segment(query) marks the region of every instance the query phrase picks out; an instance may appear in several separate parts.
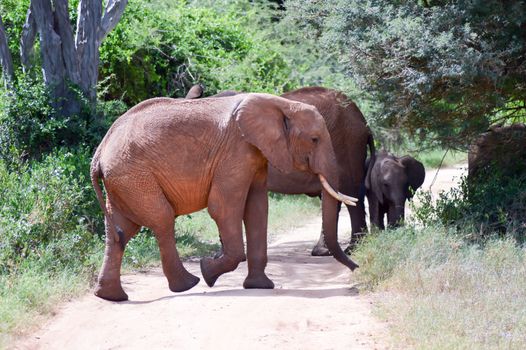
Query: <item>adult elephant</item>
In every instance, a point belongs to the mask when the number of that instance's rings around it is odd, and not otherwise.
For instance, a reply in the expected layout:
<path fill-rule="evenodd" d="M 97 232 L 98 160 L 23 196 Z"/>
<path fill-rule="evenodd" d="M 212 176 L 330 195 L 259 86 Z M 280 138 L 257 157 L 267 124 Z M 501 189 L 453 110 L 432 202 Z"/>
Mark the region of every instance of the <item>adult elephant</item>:
<path fill-rule="evenodd" d="M 377 153 L 376 160 L 367 160 L 369 170 L 367 174 L 366 183 L 366 192 L 369 205 L 370 219 L 371 224 L 376 226 L 381 229 L 385 229 L 384 220 L 386 213 L 389 226 L 396 226 L 405 218 L 405 202 L 413 197 L 415 191 L 423 184 L 425 177 L 425 169 L 422 163 L 409 156 L 397 157 L 383 150 Z"/>
<path fill-rule="evenodd" d="M 335 153 L 338 166 L 338 173 L 340 181 L 339 188 L 342 193 L 359 199 L 356 206 L 347 205 L 350 217 L 353 237 L 346 250 L 351 250 L 355 237 L 367 230 L 365 215 L 364 200 L 365 190 L 364 185 L 367 169 L 365 164 L 368 146 L 373 159 L 375 154 L 373 136 L 363 115 L 355 103 L 344 94 L 339 91 L 322 87 L 305 87 L 280 95 L 290 100 L 297 101 L 315 106 L 325 120 Z M 270 191 L 288 194 L 305 194 L 318 197 L 322 191 L 322 187 L 318 178 L 310 173 L 302 171 L 294 171 L 289 174 L 284 174 L 270 164 L 269 169 L 268 187 Z M 328 198 L 322 197 L 323 220 L 321 233 L 318 242 L 311 251 L 311 255 L 318 256 L 329 255 L 332 250 L 327 248 L 324 238 L 324 232 L 336 230 L 341 203 L 335 208 L 328 206 L 323 203 Z M 328 210 L 336 210 L 336 212 L 324 213 Z"/>
<path fill-rule="evenodd" d="M 115 121 L 97 149 L 91 163 L 91 178 L 105 216 L 106 232 L 105 257 L 94 294 L 105 299 L 119 301 L 129 298 L 122 288 L 120 277 L 120 267 L 126 243 L 144 226 L 152 229 L 158 241 L 163 269 L 171 291 L 178 292 L 188 290 L 198 283 L 199 278 L 188 272 L 181 263 L 175 244 L 174 227 L 175 218 L 207 207 L 218 227 L 224 250 L 221 257 L 201 259 L 201 272 L 207 284 L 212 287 L 219 276 L 236 268 L 239 262 L 245 259 L 242 231 L 242 221 L 246 225 L 248 274 L 243 284 L 244 288 L 273 288 L 273 283 L 264 273 L 267 261 L 267 161 L 286 173 L 299 169 L 314 174 L 334 186 L 338 185 L 337 165 L 327 129 L 322 117 L 314 107 L 268 94 L 243 94 L 222 99 L 180 100 L 157 98 L 145 101 L 134 107 Z M 352 270 L 358 266 L 343 253 L 338 244 L 336 231 L 326 231 L 326 241 L 335 258 Z M 323 194 L 327 206 L 337 207 L 337 200 L 352 200 L 334 191 L 328 183 Z M 107 194 L 106 205 L 98 179 L 102 179 Z"/>
<path fill-rule="evenodd" d="M 342 193 L 359 199 L 356 206 L 347 205 L 351 221 L 353 239 L 361 232 L 366 231 L 367 227 L 365 217 L 364 201 L 365 191 L 364 185 L 367 169 L 365 165 L 368 145 L 373 159 L 375 154 L 373 136 L 362 113 L 356 105 L 343 93 L 335 90 L 322 87 L 305 87 L 280 95 L 287 99 L 309 104 L 316 107 L 326 122 L 336 157 L 338 173 L 340 181 L 339 187 Z M 286 194 L 306 194 L 310 196 L 320 196 L 322 189 L 319 179 L 311 173 L 299 170 L 294 170 L 287 174 L 280 171 L 270 163 L 268 173 L 268 189 L 274 192 Z M 323 217 L 322 228 L 319 240 L 310 253 L 315 256 L 330 255 L 330 248 L 328 249 L 324 239 L 324 232 L 331 232 L 337 230 L 338 216 L 341 206 L 340 202 L 335 208 L 323 202 L 329 199 L 322 196 L 322 205 Z M 223 97 L 236 95 L 240 92 L 227 90 L 212 97 Z M 346 250 L 352 249 L 352 238 Z"/>

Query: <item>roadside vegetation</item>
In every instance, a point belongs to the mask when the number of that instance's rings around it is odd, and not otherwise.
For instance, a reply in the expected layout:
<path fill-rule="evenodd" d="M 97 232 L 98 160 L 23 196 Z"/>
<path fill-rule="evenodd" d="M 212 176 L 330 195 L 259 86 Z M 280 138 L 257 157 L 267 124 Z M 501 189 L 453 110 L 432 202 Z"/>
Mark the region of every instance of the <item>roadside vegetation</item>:
<path fill-rule="evenodd" d="M 444 348 L 465 349 L 522 349 L 526 347 L 526 337 L 522 331 L 526 325 L 526 278 L 526 230 L 523 217 L 526 210 L 525 190 L 526 174 L 510 178 L 495 169 L 488 169 L 483 183 L 470 184 L 466 178 L 462 178 L 459 188 L 454 188 L 433 200 L 429 192 L 419 192 L 417 204 L 412 204 L 412 215 L 404 227 L 382 231 L 375 231 L 366 238 L 354 253 L 361 266 L 358 272 L 358 280 L 368 289 L 374 291 L 378 301 L 377 316 L 388 321 L 395 341 L 402 347 L 440 349 Z"/>
<path fill-rule="evenodd" d="M 137 102 L 156 96 L 183 97 L 193 84 L 203 83 L 206 96 L 226 89 L 279 94 L 302 86 L 321 85 L 344 91 L 359 105 L 374 133 L 378 149 L 385 148 L 398 155 L 411 154 L 429 168 L 465 163 L 469 144 L 492 124 L 526 122 L 526 64 L 526 9 L 523 1 L 372 1 L 342 0 L 325 2 L 289 0 L 280 8 L 281 1 L 220 0 L 216 1 L 172 0 L 129 0 L 118 23 L 101 42 L 98 86 L 88 86 L 97 96 L 85 96 L 79 87 L 62 81 L 64 96 L 77 101 L 74 114 L 61 110 L 64 100 L 42 72 L 46 71 L 38 32 L 24 63 L 19 54 L 30 0 L 1 0 L 0 5 L 0 30 L 2 72 L 0 91 L 0 348 L 7 345 L 11 336 L 35 325 L 61 302 L 87 292 L 101 266 L 104 246 L 103 218 L 88 177 L 91 155 L 113 121 Z M 463 179 L 460 187 L 433 199 L 424 192 L 405 227 L 369 234 L 353 253 L 361 264 L 357 274 L 361 285 L 378 294 L 378 315 L 388 321 L 395 339 L 402 348 L 526 348 L 526 278 L 526 174 L 509 176 L 491 167 L 478 180 Z M 210 255 L 219 248 L 216 226 L 205 211 L 178 218 L 176 225 L 178 248 L 183 257 Z M 300 224 L 320 211 L 317 198 L 270 195 L 269 235 Z M 157 265 L 160 257 L 155 239 L 145 228 L 129 244 L 123 259 L 125 272 Z M 70 0 L 67 15 L 72 25 L 77 22 L 77 0 Z M 11 69 L 7 69 L 6 51 L 12 53 Z"/>
<path fill-rule="evenodd" d="M 376 315 L 388 322 L 393 338 L 400 347 L 420 349 L 525 349 L 526 337 L 522 330 L 526 327 L 526 279 L 526 249 L 511 238 L 492 237 L 475 244 L 466 241 L 459 232 L 438 224 L 423 228 L 407 227 L 375 233 L 367 237 L 355 253 L 356 260 L 362 262 L 358 272 L 359 280 L 375 292 L 377 302 Z"/>

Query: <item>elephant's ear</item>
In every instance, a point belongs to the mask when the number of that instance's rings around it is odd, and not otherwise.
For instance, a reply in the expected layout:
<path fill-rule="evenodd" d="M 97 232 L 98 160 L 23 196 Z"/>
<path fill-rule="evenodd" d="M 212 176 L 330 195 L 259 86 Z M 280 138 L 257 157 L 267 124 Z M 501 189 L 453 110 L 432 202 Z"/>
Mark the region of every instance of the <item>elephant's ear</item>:
<path fill-rule="evenodd" d="M 197 84 L 192 86 L 185 97 L 185 99 L 197 99 L 203 96 L 204 90 L 204 89 L 203 85 L 199 84 Z"/>
<path fill-rule="evenodd" d="M 291 101 L 276 96 L 264 94 L 248 94 L 246 98 L 241 102 L 235 111 L 235 117 L 242 135 L 246 141 L 258 148 L 273 166 L 282 172 L 287 173 L 293 171 L 293 160 L 292 155 L 289 149 L 288 136 L 290 121 L 289 119 L 292 114 L 290 107 Z"/>
<path fill-rule="evenodd" d="M 423 183 L 425 179 L 425 169 L 422 163 L 418 161 L 412 157 L 408 156 L 403 156 L 405 157 L 400 158 L 400 162 L 403 164 L 406 169 L 406 173 L 408 178 L 408 183 L 410 188 L 408 188 L 408 192 L 406 195 L 408 199 L 412 198 L 414 193 Z"/>

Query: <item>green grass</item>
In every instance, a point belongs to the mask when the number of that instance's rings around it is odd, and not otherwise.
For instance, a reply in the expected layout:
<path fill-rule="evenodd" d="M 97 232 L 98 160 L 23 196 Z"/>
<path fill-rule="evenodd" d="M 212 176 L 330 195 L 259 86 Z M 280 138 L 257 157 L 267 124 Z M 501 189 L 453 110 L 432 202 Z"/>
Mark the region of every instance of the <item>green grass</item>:
<path fill-rule="evenodd" d="M 67 269 L 52 273 L 48 271 L 39 271 L 35 269 L 26 269 L 18 273 L 0 277 L 0 349 L 6 348 L 16 335 L 29 329 L 42 322 L 45 316 L 51 314 L 56 309 L 57 304 L 78 296 L 86 291 L 87 283 L 92 276 L 89 270 L 80 272 L 76 269 Z"/>
<path fill-rule="evenodd" d="M 510 238 L 491 239 L 482 244 L 469 244 L 442 226 L 423 228 L 403 228 L 371 234 L 357 249 L 354 256 L 361 264 L 358 274 L 359 280 L 369 288 L 378 292 L 378 306 L 376 312 L 381 318 L 388 320 L 395 340 L 402 348 L 429 349 L 521 349 L 526 348 L 526 264 L 526 250 Z"/>
<path fill-rule="evenodd" d="M 446 167 L 454 165 L 463 162 L 467 162 L 467 153 L 458 151 L 449 150 L 444 158 L 443 163 L 442 159 L 447 150 L 439 149 L 434 149 L 432 150 L 428 150 L 414 154 L 413 156 L 424 164 L 424 167 L 428 169 L 431 168 L 438 168 L 442 162 L 442 167 Z"/>

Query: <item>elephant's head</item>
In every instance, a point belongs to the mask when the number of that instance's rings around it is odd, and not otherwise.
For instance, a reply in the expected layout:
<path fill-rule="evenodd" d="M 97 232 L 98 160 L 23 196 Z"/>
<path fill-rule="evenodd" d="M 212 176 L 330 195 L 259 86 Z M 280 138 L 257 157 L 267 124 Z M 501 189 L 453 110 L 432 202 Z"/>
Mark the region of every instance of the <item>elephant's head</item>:
<path fill-rule="evenodd" d="M 416 190 L 423 184 L 425 177 L 425 169 L 422 163 L 409 156 L 398 158 L 383 151 L 378 154 L 375 164 L 372 167 L 368 186 L 370 191 L 372 191 L 380 203 L 388 207 L 388 221 L 389 225 L 394 226 L 398 225 L 400 221 L 404 219 L 405 211 L 405 201 L 412 198 Z"/>
<path fill-rule="evenodd" d="M 324 189 L 323 196 L 334 196 L 333 203 L 335 207 L 338 200 L 354 205 L 357 200 L 343 195 L 332 188 L 339 185 L 338 168 L 330 136 L 323 118 L 314 106 L 267 94 L 248 94 L 240 103 L 235 112 L 236 120 L 243 136 L 246 141 L 258 148 L 274 167 L 285 173 L 289 173 L 293 170 L 309 171 L 319 176 Z M 326 242 L 329 249 L 337 260 L 353 269 L 357 266 L 342 252 L 337 240 L 336 230 L 326 233 Z"/>

